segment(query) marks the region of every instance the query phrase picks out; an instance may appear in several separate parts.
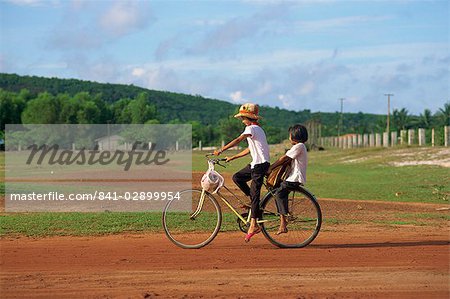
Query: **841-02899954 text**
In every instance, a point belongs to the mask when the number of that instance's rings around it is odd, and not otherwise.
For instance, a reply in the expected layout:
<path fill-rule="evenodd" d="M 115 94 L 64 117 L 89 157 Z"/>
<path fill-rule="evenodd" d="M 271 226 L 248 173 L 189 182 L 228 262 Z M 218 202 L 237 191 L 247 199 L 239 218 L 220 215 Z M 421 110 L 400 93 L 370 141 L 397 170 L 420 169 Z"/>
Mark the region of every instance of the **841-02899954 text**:
<path fill-rule="evenodd" d="M 96 191 L 92 193 L 74 193 L 66 194 L 58 192 L 36 193 L 37 192 L 27 193 L 14 193 L 9 196 L 12 201 L 93 201 L 97 200 L 102 201 L 116 201 L 120 200 L 133 201 L 149 201 L 151 200 L 156 201 L 179 200 L 180 196 L 179 192 L 168 191 L 170 192 L 162 191 L 146 192 L 130 191 L 128 192 Z"/>

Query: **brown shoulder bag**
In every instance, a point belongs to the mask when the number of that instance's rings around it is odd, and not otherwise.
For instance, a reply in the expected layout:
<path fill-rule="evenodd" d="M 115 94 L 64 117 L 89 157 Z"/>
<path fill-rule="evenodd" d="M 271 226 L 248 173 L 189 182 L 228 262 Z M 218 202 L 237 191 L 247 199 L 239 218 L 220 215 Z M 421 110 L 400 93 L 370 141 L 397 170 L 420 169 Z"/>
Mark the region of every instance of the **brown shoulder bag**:
<path fill-rule="evenodd" d="M 266 180 L 266 184 L 271 188 L 276 188 L 280 186 L 281 182 L 287 178 L 291 171 L 291 161 L 288 161 L 272 169 L 270 173 L 268 175 Z"/>

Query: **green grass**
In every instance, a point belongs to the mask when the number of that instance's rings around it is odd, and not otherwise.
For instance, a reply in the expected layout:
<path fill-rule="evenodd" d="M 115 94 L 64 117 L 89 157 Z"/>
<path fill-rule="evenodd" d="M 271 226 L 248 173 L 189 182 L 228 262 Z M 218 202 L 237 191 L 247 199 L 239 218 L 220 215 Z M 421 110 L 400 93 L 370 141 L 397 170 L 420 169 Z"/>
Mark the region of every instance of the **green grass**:
<path fill-rule="evenodd" d="M 100 213 L 74 213 L 20 213 L 8 214 L 0 216 L 0 235 L 22 235 L 34 237 L 71 235 L 71 236 L 94 235 L 112 234 L 117 233 L 128 232 L 160 231 L 162 229 L 161 222 L 161 213 L 133 213 L 129 212 L 119 213 L 110 213 L 106 212 Z"/>
<path fill-rule="evenodd" d="M 427 224 L 423 222 L 416 221 L 394 220 L 378 220 L 376 221 L 372 221 L 376 224 L 394 226 L 408 225 L 419 226 L 426 226 Z"/>
<path fill-rule="evenodd" d="M 395 167 L 387 163 L 395 159 L 395 153 L 399 149 L 360 149 L 358 150 L 311 152 L 309 158 L 307 187 L 318 197 L 392 201 L 440 203 L 448 203 L 450 191 L 450 186 L 448 182 L 449 172 L 448 168 L 428 165 Z M 345 161 L 356 161 L 350 163 Z"/>
<path fill-rule="evenodd" d="M 400 160 L 399 156 L 406 151 L 422 153 L 423 159 L 428 155 L 422 152 L 423 148 L 400 148 L 375 148 L 348 150 L 338 150 L 316 151 L 308 153 L 307 188 L 319 198 L 333 198 L 406 202 L 448 203 L 450 196 L 450 184 L 448 183 L 449 169 L 444 167 L 423 165 L 395 167 L 388 163 Z M 234 173 L 249 163 L 250 157 L 244 157 L 227 164 L 227 168 L 217 167 L 218 172 Z M 206 171 L 207 167 L 203 152 L 193 152 L 193 171 Z M 272 153 L 272 163 L 280 153 Z M 419 153 L 414 158 L 421 159 Z M 233 155 L 235 152 L 226 153 L 225 154 Z"/>
<path fill-rule="evenodd" d="M 397 216 L 395 217 L 411 219 L 409 218 L 420 219 L 439 220 L 450 220 L 450 216 L 449 214 L 437 213 L 400 213 L 395 215 Z"/>
<path fill-rule="evenodd" d="M 312 191 L 317 197 L 371 200 L 418 202 L 447 203 L 450 196 L 450 185 L 448 181 L 448 168 L 427 165 L 395 167 L 387 163 L 400 159 L 396 155 L 402 148 L 389 149 L 381 148 L 372 148 L 370 149 L 344 150 L 332 150 L 309 153 L 309 161 L 306 187 Z M 192 155 L 192 171 L 204 172 L 208 168 L 204 155 L 207 153 L 194 151 Z M 217 167 L 218 172 L 234 173 L 244 167 L 250 161 L 249 157 L 245 157 L 226 164 L 226 168 Z M 0 183 L 0 195 L 5 195 L 4 177 L 4 153 L 0 153 L 0 168 L 1 172 Z M 237 152 L 226 152 L 226 154 L 232 155 Z M 277 154 L 272 154 L 274 161 Z M 412 151 L 420 149 L 413 147 Z"/>
<path fill-rule="evenodd" d="M 330 150 L 318 152 L 310 152 L 306 187 L 319 198 L 336 198 L 369 200 L 421 202 L 448 204 L 450 185 L 448 181 L 448 168 L 433 166 L 415 166 L 395 167 L 388 164 L 399 159 L 399 155 L 406 149 L 398 148 L 392 149 L 376 148 L 374 149 L 342 150 Z M 22 235 L 35 237 L 65 235 L 75 236 L 113 234 L 127 232 L 162 232 L 161 213 L 142 212 L 138 213 L 104 213 L 6 213 L 0 216 L 0 236 Z M 394 220 L 373 221 L 373 223 L 384 225 L 424 225 L 429 220 L 450 220 L 450 216 L 437 213 L 399 213 Z M 205 171 L 207 167 L 203 152 L 193 152 L 192 159 L 193 171 Z M 249 156 L 227 164 L 227 168 L 217 168 L 220 172 L 233 173 L 245 166 L 249 161 Z M 236 217 L 230 213 L 225 213 L 221 231 L 238 231 Z M 0 195 L 4 195 L 5 191 L 4 182 L 4 153 L 0 153 Z M 325 218 L 324 223 L 329 225 L 350 224 L 358 223 L 351 219 L 346 220 Z M 421 159 L 420 151 L 424 149 L 413 148 L 406 150 L 419 153 L 414 158 Z M 230 156 L 236 152 L 229 152 Z M 275 160 L 275 152 L 272 159 Z"/>
<path fill-rule="evenodd" d="M 351 219 L 347 219 L 329 218 L 324 218 L 323 220 L 323 224 L 326 225 L 332 225 L 349 224 L 360 224 L 361 222 L 362 221 Z"/>
<path fill-rule="evenodd" d="M 30 237 L 61 236 L 104 235 L 131 232 L 129 233 L 144 232 L 163 232 L 162 223 L 162 212 L 112 212 L 90 213 L 79 213 L 71 212 L 69 213 L 13 213 L 0 216 L 0 236 L 9 236 L 22 235 Z M 235 215 L 231 213 L 223 213 L 221 231 L 236 231 L 238 228 Z M 211 227 L 210 223 L 216 219 L 214 218 L 207 219 L 208 225 L 202 220 L 196 227 L 184 221 L 179 221 L 185 225 L 180 225 L 180 231 L 201 231 L 205 227 Z"/>

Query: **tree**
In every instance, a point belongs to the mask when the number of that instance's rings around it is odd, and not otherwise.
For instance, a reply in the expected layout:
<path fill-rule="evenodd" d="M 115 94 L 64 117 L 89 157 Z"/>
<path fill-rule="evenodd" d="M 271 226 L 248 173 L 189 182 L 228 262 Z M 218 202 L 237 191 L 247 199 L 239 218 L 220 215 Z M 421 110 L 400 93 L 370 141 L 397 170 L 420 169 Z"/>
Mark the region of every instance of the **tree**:
<path fill-rule="evenodd" d="M 77 117 L 77 113 L 80 108 L 80 104 L 77 101 L 77 100 L 71 97 L 67 94 L 58 94 L 58 98 L 60 103 L 61 103 L 61 108 L 59 117 L 61 122 L 63 123 L 70 124 L 77 124 L 78 120 Z"/>
<path fill-rule="evenodd" d="M 198 121 L 191 121 L 190 123 L 192 126 L 192 142 L 194 145 L 198 144 L 199 141 L 203 141 L 201 140 L 204 139 L 202 135 L 203 133 L 202 128 L 202 124 Z"/>
<path fill-rule="evenodd" d="M 131 119 L 131 123 L 136 124 L 142 124 L 151 119 L 156 119 L 156 107 L 148 104 L 149 100 L 149 95 L 146 93 L 140 93 L 136 99 L 129 101 L 128 108 L 130 113 Z"/>
<path fill-rule="evenodd" d="M 220 138 L 226 142 L 228 142 L 240 135 L 241 132 L 242 134 L 243 129 L 243 127 L 242 122 L 233 117 L 227 117 L 229 118 L 219 120 L 218 125 L 219 130 Z"/>
<path fill-rule="evenodd" d="M 26 106 L 21 116 L 22 123 L 27 124 L 54 124 L 59 122 L 59 114 L 61 110 L 61 106 L 59 100 L 54 96 L 47 92 L 39 94 L 37 98 L 29 101 Z"/>
<path fill-rule="evenodd" d="M 428 129 L 429 128 L 432 126 L 432 121 L 433 119 L 431 111 L 429 109 L 425 109 L 423 113 L 421 114 L 420 114 L 417 125 L 422 128 Z"/>
<path fill-rule="evenodd" d="M 113 120 L 113 123 L 122 124 L 127 124 L 131 123 L 131 114 L 129 110 L 128 106 L 131 100 L 131 99 L 126 98 L 117 101 L 112 104 L 110 108 Z"/>
<path fill-rule="evenodd" d="M 450 102 L 446 102 L 448 103 L 445 103 L 443 108 L 440 108 L 437 114 L 437 117 L 440 125 L 443 126 L 450 126 Z"/>
<path fill-rule="evenodd" d="M 393 114 L 393 123 L 396 129 L 399 130 L 405 130 L 409 124 L 410 118 L 408 114 L 408 111 L 404 108 L 403 107 L 400 111 L 396 109 L 394 109 Z"/>
<path fill-rule="evenodd" d="M 25 102 L 22 96 L 18 95 L 14 93 L 5 91 L 0 88 L 0 130 L 3 131 L 6 124 L 17 124 L 21 123 L 21 114 L 25 106 Z"/>
<path fill-rule="evenodd" d="M 267 140 L 269 144 L 276 144 L 282 142 L 283 140 L 288 138 L 288 134 L 287 130 L 282 130 L 279 128 L 271 126 L 264 126 L 264 130 L 267 137 Z"/>
<path fill-rule="evenodd" d="M 99 109 L 93 101 L 85 101 L 84 103 L 83 101 L 81 108 L 77 113 L 77 120 L 79 124 L 92 124 L 99 123 L 100 111 Z"/>

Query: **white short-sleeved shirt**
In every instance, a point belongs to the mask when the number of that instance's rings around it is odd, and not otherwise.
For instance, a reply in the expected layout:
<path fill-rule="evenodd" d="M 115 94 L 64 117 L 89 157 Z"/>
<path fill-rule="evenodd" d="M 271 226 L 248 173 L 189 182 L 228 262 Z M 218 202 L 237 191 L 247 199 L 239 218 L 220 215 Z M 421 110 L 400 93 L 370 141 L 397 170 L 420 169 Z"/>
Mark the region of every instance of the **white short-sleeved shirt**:
<path fill-rule="evenodd" d="M 290 175 L 286 179 L 286 181 L 291 182 L 298 182 L 304 184 L 306 181 L 306 172 L 308 159 L 307 158 L 307 151 L 306 146 L 302 143 L 296 143 L 291 149 L 286 152 L 286 156 L 292 158 L 291 167 L 291 171 Z"/>
<path fill-rule="evenodd" d="M 245 127 L 245 131 L 240 135 L 246 135 L 248 134 L 252 136 L 247 137 L 248 144 L 250 152 L 252 158 L 252 162 L 250 164 L 252 169 L 256 164 L 259 164 L 270 161 L 269 148 L 264 130 L 260 126 L 256 125 L 250 125 Z"/>

